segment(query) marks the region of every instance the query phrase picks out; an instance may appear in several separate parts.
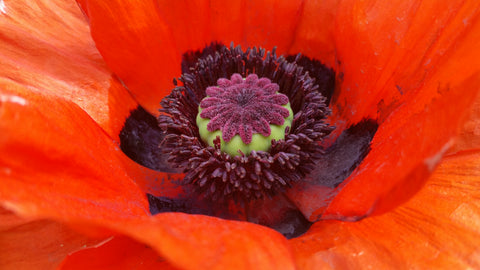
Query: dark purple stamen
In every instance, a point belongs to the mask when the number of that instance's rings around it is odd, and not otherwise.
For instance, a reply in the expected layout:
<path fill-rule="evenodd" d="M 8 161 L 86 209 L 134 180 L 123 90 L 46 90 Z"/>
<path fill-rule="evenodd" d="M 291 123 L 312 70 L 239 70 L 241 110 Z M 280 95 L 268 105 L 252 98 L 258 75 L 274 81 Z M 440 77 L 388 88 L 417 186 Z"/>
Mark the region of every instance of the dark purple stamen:
<path fill-rule="evenodd" d="M 220 48 L 213 54 L 208 54 L 205 58 L 200 57 L 196 65 L 178 79 L 183 86 L 177 86 L 162 102 L 161 114 L 158 119 L 159 125 L 164 131 L 166 135 L 160 146 L 162 150 L 170 155 L 169 161 L 175 167 L 181 168 L 185 174 L 183 184 L 195 186 L 198 192 L 213 200 L 249 200 L 272 196 L 286 189 L 293 183 L 305 178 L 308 173 L 314 169 L 316 160 L 324 153 L 319 142 L 334 129 L 324 121 L 330 110 L 325 106 L 325 98 L 320 94 L 319 87 L 303 68 L 294 62 L 287 62 L 283 56 L 277 57 L 274 50 L 270 53 L 262 49 L 250 48 L 245 51 L 233 46 L 229 48 L 225 47 Z M 254 74 L 261 78 L 267 78 L 279 87 L 279 92 L 287 96 L 294 114 L 292 124 L 285 136 L 284 140 L 273 140 L 269 151 L 252 151 L 250 155 L 231 156 L 221 151 L 219 138 L 210 146 L 201 140 L 196 122 L 196 118 L 201 100 L 207 96 L 206 89 L 212 86 L 218 86 L 218 79 L 229 78 L 236 73 L 243 77 Z"/>

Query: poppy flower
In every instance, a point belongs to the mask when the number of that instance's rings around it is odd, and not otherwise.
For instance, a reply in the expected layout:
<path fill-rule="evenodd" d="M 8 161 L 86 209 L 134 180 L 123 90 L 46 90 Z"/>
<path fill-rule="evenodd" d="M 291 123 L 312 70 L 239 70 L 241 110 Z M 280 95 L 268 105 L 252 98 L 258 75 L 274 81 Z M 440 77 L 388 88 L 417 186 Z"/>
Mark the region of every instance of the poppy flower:
<path fill-rule="evenodd" d="M 0 158 L 0 264 L 1 268 L 103 268 L 162 267 L 174 269 L 233 268 L 287 269 L 300 268 L 479 268 L 477 243 L 480 238 L 478 125 L 477 94 L 480 87 L 479 41 L 480 37 L 479 4 L 474 1 L 323 1 L 233 1 L 127 1 L 123 0 L 27 1 L 0 1 L 0 145 L 2 154 Z M 218 198 L 195 186 L 203 176 L 220 174 L 212 170 L 195 176 L 187 166 L 169 167 L 159 145 L 175 151 L 171 141 L 158 142 L 153 153 L 148 137 L 156 138 L 173 127 L 176 112 L 167 108 L 175 102 L 175 90 L 185 100 L 192 76 L 202 74 L 201 65 L 210 67 L 227 54 L 242 57 L 246 73 L 236 70 L 247 81 L 251 72 L 250 59 L 256 59 L 261 71 L 269 68 L 261 62 L 272 58 L 274 74 L 295 70 L 303 97 L 309 95 L 311 81 L 317 91 L 332 86 L 330 74 L 334 74 L 335 88 L 322 93 L 323 99 L 304 100 L 292 108 L 294 122 L 284 135 L 314 136 L 299 127 L 311 121 L 300 116 L 321 110 L 326 118 L 313 119 L 323 127 L 319 147 L 313 154 L 296 153 L 315 166 L 292 170 L 302 172 L 285 183 L 272 190 L 264 182 L 261 194 L 236 192 L 240 196 Z M 286 87 L 276 74 L 267 83 Z M 227 82 L 214 80 L 210 94 Z M 310 112 L 306 100 L 319 102 Z M 264 56 L 258 48 L 277 51 Z M 206 151 L 219 149 L 200 142 Z M 172 160 L 184 160 L 180 150 Z M 204 180 L 217 185 L 215 177 Z M 232 42 L 243 49 L 227 47 Z M 222 78 L 243 83 L 231 76 Z M 180 78 L 177 88 L 171 81 Z M 183 102 L 184 107 L 198 105 Z"/>

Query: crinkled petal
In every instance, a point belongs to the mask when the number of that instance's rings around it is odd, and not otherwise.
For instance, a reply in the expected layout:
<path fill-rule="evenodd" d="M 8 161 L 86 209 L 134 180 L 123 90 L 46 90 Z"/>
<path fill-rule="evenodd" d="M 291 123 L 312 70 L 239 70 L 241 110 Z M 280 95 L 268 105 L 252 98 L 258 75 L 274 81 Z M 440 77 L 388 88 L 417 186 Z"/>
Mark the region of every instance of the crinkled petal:
<path fill-rule="evenodd" d="M 73 2 L 57 0 L 46 1 L 6 0 L 4 4 L 5 13 L 0 13 L 0 26 L 2 30 L 0 36 L 0 78 L 8 79 L 25 86 L 33 91 L 55 95 L 73 101 L 89 114 L 112 138 L 116 137 L 128 112 L 137 106 L 131 96 L 117 80 L 112 78 L 111 72 L 106 66 L 91 37 L 88 25 L 77 4 Z"/>
<path fill-rule="evenodd" d="M 8 211 L 0 207 L 0 269 L 53 269 L 60 264 L 63 258 L 71 252 L 102 243 L 103 239 L 92 239 L 85 236 L 74 231 L 63 224 L 47 220 L 33 220 L 23 219 Z"/>
<path fill-rule="evenodd" d="M 276 1 L 263 0 L 257 1 L 223 1 L 219 0 L 209 1 L 173 1 L 163 0 L 158 2 L 160 16 L 172 27 L 173 37 L 180 52 L 203 49 L 203 47 L 213 41 L 219 41 L 227 45 L 232 42 L 243 47 L 260 46 L 271 49 L 277 45 L 279 52 L 284 53 L 291 47 L 295 39 L 295 33 L 302 17 L 305 6 L 305 2 L 290 1 L 286 0 Z"/>
<path fill-rule="evenodd" d="M 91 33 L 97 47 L 109 67 L 125 84 L 137 100 L 152 113 L 157 113 L 161 99 L 170 91 L 173 85 L 172 78 L 180 76 L 180 53 L 177 49 L 172 38 L 172 30 L 159 15 L 156 1 L 149 0 L 145 1 L 141 0 L 114 0 L 110 1 L 96 0 L 87 0 L 85 7 L 89 18 Z"/>
<path fill-rule="evenodd" d="M 480 164 L 480 153 L 474 152 L 447 158 L 439 166 L 429 182 L 414 198 L 404 205 L 384 215 L 367 218 L 358 222 L 318 221 L 306 235 L 289 241 L 294 251 L 300 269 L 316 269 L 320 268 L 333 269 L 476 269 L 480 267 L 478 243 L 480 236 L 480 174 L 478 169 Z"/>
<path fill-rule="evenodd" d="M 478 50 L 474 50 L 480 29 L 478 20 L 480 11 L 480 6 L 477 1 L 403 1 L 399 0 L 386 2 L 377 0 L 361 1 L 349 0 L 342 2 L 338 10 L 335 39 L 339 64 L 336 72 L 341 75 L 340 90 L 334 104 L 335 116 L 347 121 L 346 125 L 358 122 L 363 118 L 368 117 L 384 121 L 390 113 L 397 110 L 402 104 L 411 102 L 419 91 L 423 92 L 427 91 L 424 86 L 434 79 L 441 79 L 437 83 L 439 88 L 450 80 L 462 80 L 478 73 L 480 64 L 471 60 L 480 57 Z M 417 111 L 434 98 L 437 90 L 432 88 L 424 98 L 418 101 Z M 440 72 L 448 76 L 437 78 Z"/>
<path fill-rule="evenodd" d="M 0 204 L 22 216 L 45 218 L 56 218 L 60 220 L 73 222 L 86 216 L 90 218 L 115 218 L 119 216 L 144 216 L 148 214 L 148 203 L 145 195 L 129 177 L 121 162 L 124 156 L 118 147 L 86 113 L 73 103 L 47 94 L 40 94 L 8 82 L 0 81 L 0 150 L 2 154 L 0 158 Z"/>
<path fill-rule="evenodd" d="M 311 221 L 320 218 L 337 218 L 355 220 L 369 215 L 383 213 L 406 201 L 420 189 L 455 137 L 480 89 L 480 62 L 471 60 L 480 58 L 480 53 L 476 48 L 480 39 L 479 5 L 475 1 L 414 3 L 402 1 L 387 3 L 371 1 L 348 3 L 339 10 L 339 17 L 343 23 L 338 32 L 337 42 L 341 64 L 339 72 L 344 72 L 344 80 L 341 84 L 340 93 L 333 105 L 334 113 L 332 120 L 337 127 L 337 132 L 364 117 L 376 118 L 380 125 L 371 145 L 371 151 L 356 170 L 337 188 L 303 186 L 289 195 Z M 401 21 L 393 23 L 391 17 Z M 310 191 L 319 192 L 317 196 Z"/>
<path fill-rule="evenodd" d="M 138 240 L 150 245 L 161 254 L 175 266 L 185 269 L 294 269 L 293 258 L 287 241 L 282 235 L 275 231 L 265 227 L 246 222 L 231 221 L 200 215 L 190 215 L 179 213 L 163 213 L 147 219 L 141 219 L 120 221 L 111 225 L 116 229 L 129 235 Z"/>
<path fill-rule="evenodd" d="M 150 217 L 132 219 L 128 218 L 119 218 L 115 220 L 109 220 L 104 223 L 109 229 L 129 236 L 141 243 L 149 245 L 172 265 L 181 269 L 295 269 L 292 253 L 287 241 L 282 235 L 275 231 L 265 227 L 246 222 L 231 221 L 200 215 L 191 215 L 180 213 L 165 213 Z M 105 254 L 104 259 L 99 261 L 100 265 L 109 261 L 121 251 L 131 249 L 125 245 L 132 241 L 122 238 L 121 242 L 107 243 L 105 247 L 100 247 L 99 252 Z M 126 254 L 121 257 L 130 265 L 142 260 L 148 263 L 152 263 L 152 257 L 162 260 L 158 255 L 152 253 L 147 247 L 133 250 L 140 258 L 128 258 L 130 254 Z M 95 250 L 87 250 L 83 252 L 74 254 L 63 263 L 70 266 L 75 262 L 87 256 L 98 258 Z M 132 242 L 131 245 L 141 248 L 142 244 Z"/>
<path fill-rule="evenodd" d="M 334 39 L 335 21 L 337 11 L 340 1 L 338 0 L 329 0 L 327 1 L 304 1 L 304 6 L 303 11 L 300 17 L 300 21 L 297 26 L 291 47 L 288 52 L 290 54 L 295 54 L 300 53 L 311 58 L 316 59 L 321 61 L 330 67 L 336 66 L 335 59 L 336 52 Z"/>
<path fill-rule="evenodd" d="M 137 270 L 146 269 L 172 269 L 170 270 L 179 269 L 172 266 L 162 258 L 151 248 L 144 244 L 123 236 L 117 236 L 101 245 L 78 251 L 69 255 L 62 263 L 58 269 L 67 270 L 82 269 L 139 269 Z"/>

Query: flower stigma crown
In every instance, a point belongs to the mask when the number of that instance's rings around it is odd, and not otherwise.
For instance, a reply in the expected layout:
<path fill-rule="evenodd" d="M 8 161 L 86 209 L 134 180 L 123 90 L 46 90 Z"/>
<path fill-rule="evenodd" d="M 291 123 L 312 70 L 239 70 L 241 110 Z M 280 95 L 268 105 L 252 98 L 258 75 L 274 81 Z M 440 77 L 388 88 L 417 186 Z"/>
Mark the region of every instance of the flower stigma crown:
<path fill-rule="evenodd" d="M 286 95 L 278 93 L 279 86 L 266 78 L 258 79 L 257 74 L 250 74 L 244 79 L 237 73 L 232 75 L 230 80 L 224 78 L 218 79 L 217 86 L 211 86 L 206 89 L 207 96 L 200 102 L 199 111 L 196 120 L 200 135 L 205 143 L 214 146 L 213 139 L 220 138 L 221 150 L 233 156 L 242 154 L 249 155 L 252 151 L 268 151 L 272 140 L 283 140 L 293 121 L 293 112 L 290 107 L 289 101 Z"/>

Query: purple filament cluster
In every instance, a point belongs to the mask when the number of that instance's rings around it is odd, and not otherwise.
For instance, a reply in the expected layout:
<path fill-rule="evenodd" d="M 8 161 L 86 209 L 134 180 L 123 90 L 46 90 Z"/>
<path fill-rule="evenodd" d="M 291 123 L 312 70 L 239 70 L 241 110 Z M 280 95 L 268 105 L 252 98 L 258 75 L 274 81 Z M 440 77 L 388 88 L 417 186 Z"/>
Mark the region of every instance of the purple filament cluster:
<path fill-rule="evenodd" d="M 197 192 L 214 201 L 232 200 L 241 201 L 274 196 L 302 179 L 315 168 L 316 162 L 324 152 L 319 142 L 334 129 L 325 120 L 330 112 L 326 105 L 319 86 L 303 67 L 296 63 L 301 58 L 299 54 L 293 61 L 288 61 L 282 56 L 277 56 L 274 50 L 268 53 L 264 49 L 250 48 L 244 51 L 233 45 L 229 48 L 220 46 L 213 53 L 200 57 L 197 63 L 179 78 L 182 84 L 174 88 L 169 96 L 162 100 L 158 125 L 164 132 L 164 138 L 160 144 L 162 151 L 169 155 L 168 161 L 173 167 L 182 169 L 185 174 L 182 184 L 194 186 Z M 213 141 L 213 146 L 206 144 L 200 137 L 199 130 L 196 124 L 196 119 L 203 99 L 227 85 L 228 77 L 239 83 L 241 77 L 247 78 L 255 73 L 261 85 L 267 82 L 266 77 L 274 85 L 278 85 L 279 89 L 274 86 L 267 87 L 270 94 L 274 89 L 287 97 L 294 114 L 292 124 L 285 136 L 285 140 L 273 140 L 269 151 L 252 151 L 250 155 L 231 156 L 221 151 L 219 138 Z M 264 125 L 249 123 L 249 127 L 261 130 Z M 225 129 L 228 120 L 223 119 L 217 124 Z M 265 119 L 272 118 L 271 112 L 259 114 Z M 268 104 L 284 104 L 283 96 L 278 101 Z M 218 111 L 213 114 L 225 118 L 224 114 Z M 236 100 L 237 104 L 243 104 L 243 100 Z M 249 95 L 239 95 L 244 99 Z M 277 111 L 282 116 L 282 109 Z M 228 105 L 221 108 L 228 109 Z M 206 110 L 210 107 L 204 105 Z M 237 124 L 242 122 L 235 120 Z"/>

